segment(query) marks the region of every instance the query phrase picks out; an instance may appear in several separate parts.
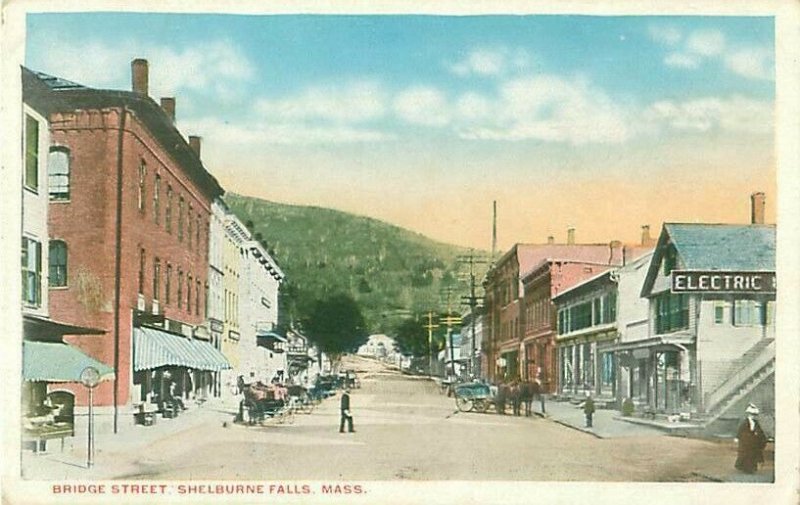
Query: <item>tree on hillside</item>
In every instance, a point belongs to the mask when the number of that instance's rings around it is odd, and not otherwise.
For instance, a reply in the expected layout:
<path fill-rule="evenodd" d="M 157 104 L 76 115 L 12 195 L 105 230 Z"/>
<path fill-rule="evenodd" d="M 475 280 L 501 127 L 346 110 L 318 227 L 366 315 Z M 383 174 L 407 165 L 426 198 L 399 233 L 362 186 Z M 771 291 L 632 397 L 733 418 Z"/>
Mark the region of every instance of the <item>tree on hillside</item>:
<path fill-rule="evenodd" d="M 356 351 L 359 347 L 367 342 L 368 332 L 365 321 L 359 306 L 353 298 L 345 294 L 337 294 L 316 302 L 313 307 L 303 326 L 310 339 L 324 352 L 328 355 L 333 363 L 338 362 L 342 354 Z"/>

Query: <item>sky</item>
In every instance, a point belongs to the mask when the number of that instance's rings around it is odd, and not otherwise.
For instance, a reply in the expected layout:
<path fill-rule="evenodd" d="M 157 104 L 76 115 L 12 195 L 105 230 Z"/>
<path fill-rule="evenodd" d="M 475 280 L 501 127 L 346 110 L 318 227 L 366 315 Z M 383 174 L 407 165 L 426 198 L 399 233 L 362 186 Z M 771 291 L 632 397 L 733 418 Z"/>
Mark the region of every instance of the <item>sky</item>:
<path fill-rule="evenodd" d="M 767 221 L 774 222 L 776 201 L 774 23 L 772 17 L 728 17 L 586 16 L 234 15 L 85 13 L 27 15 L 26 66 L 97 88 L 130 89 L 130 60 L 142 56 L 150 62 L 150 95 L 177 97 L 177 125 L 184 135 L 202 135 L 204 164 L 228 191 L 281 202 L 334 208 L 382 219 L 445 242 L 488 250 L 492 243 L 492 203 L 496 200 L 498 248 L 502 251 L 517 242 L 544 242 L 550 234 L 563 242 L 568 227 L 575 227 L 578 242 L 637 241 L 644 223 L 657 233 L 663 222 L 748 222 L 751 192 L 767 192 Z"/>

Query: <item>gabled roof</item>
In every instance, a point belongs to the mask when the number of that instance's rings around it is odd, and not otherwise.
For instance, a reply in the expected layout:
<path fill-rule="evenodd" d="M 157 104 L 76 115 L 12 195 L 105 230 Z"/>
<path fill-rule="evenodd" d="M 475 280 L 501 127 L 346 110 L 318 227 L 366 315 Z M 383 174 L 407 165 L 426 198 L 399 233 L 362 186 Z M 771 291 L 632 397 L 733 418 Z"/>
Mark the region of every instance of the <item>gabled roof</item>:
<path fill-rule="evenodd" d="M 594 289 L 595 285 L 604 282 L 616 272 L 620 272 L 629 271 L 639 267 L 642 263 L 649 262 L 653 253 L 651 248 L 645 254 L 641 254 L 632 261 L 624 266 L 608 269 L 578 283 L 560 292 L 552 298 L 554 302 L 558 299 L 574 294 L 576 295 L 585 289 Z"/>
<path fill-rule="evenodd" d="M 691 270 L 746 271 L 775 271 L 775 251 L 776 229 L 775 225 L 756 225 L 688 223 L 664 223 L 642 290 L 642 296 L 649 296 L 666 248 L 670 245 L 674 246 L 682 269 Z"/>

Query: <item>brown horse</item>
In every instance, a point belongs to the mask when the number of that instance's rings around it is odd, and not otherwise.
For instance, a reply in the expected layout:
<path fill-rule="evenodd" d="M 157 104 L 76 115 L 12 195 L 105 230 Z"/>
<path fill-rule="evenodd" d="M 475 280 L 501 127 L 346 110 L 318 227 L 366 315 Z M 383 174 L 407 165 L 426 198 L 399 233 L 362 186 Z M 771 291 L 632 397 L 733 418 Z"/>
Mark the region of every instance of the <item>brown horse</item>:
<path fill-rule="evenodd" d="M 525 416 L 528 417 L 532 415 L 532 404 L 533 400 L 541 395 L 541 390 L 538 382 L 525 381 L 519 387 L 520 391 L 519 396 L 520 396 L 520 400 L 525 406 Z"/>

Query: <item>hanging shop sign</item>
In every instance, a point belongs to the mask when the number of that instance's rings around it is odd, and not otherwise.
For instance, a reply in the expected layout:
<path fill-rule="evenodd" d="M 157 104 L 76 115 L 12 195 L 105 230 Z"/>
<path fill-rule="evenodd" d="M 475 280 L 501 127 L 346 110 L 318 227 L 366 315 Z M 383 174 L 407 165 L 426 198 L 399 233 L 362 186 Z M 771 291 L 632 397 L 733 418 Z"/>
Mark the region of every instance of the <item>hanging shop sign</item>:
<path fill-rule="evenodd" d="M 739 271 L 704 271 L 672 270 L 671 275 L 671 293 L 733 293 L 756 294 L 774 294 L 776 290 L 776 276 L 774 271 L 753 272 Z"/>

